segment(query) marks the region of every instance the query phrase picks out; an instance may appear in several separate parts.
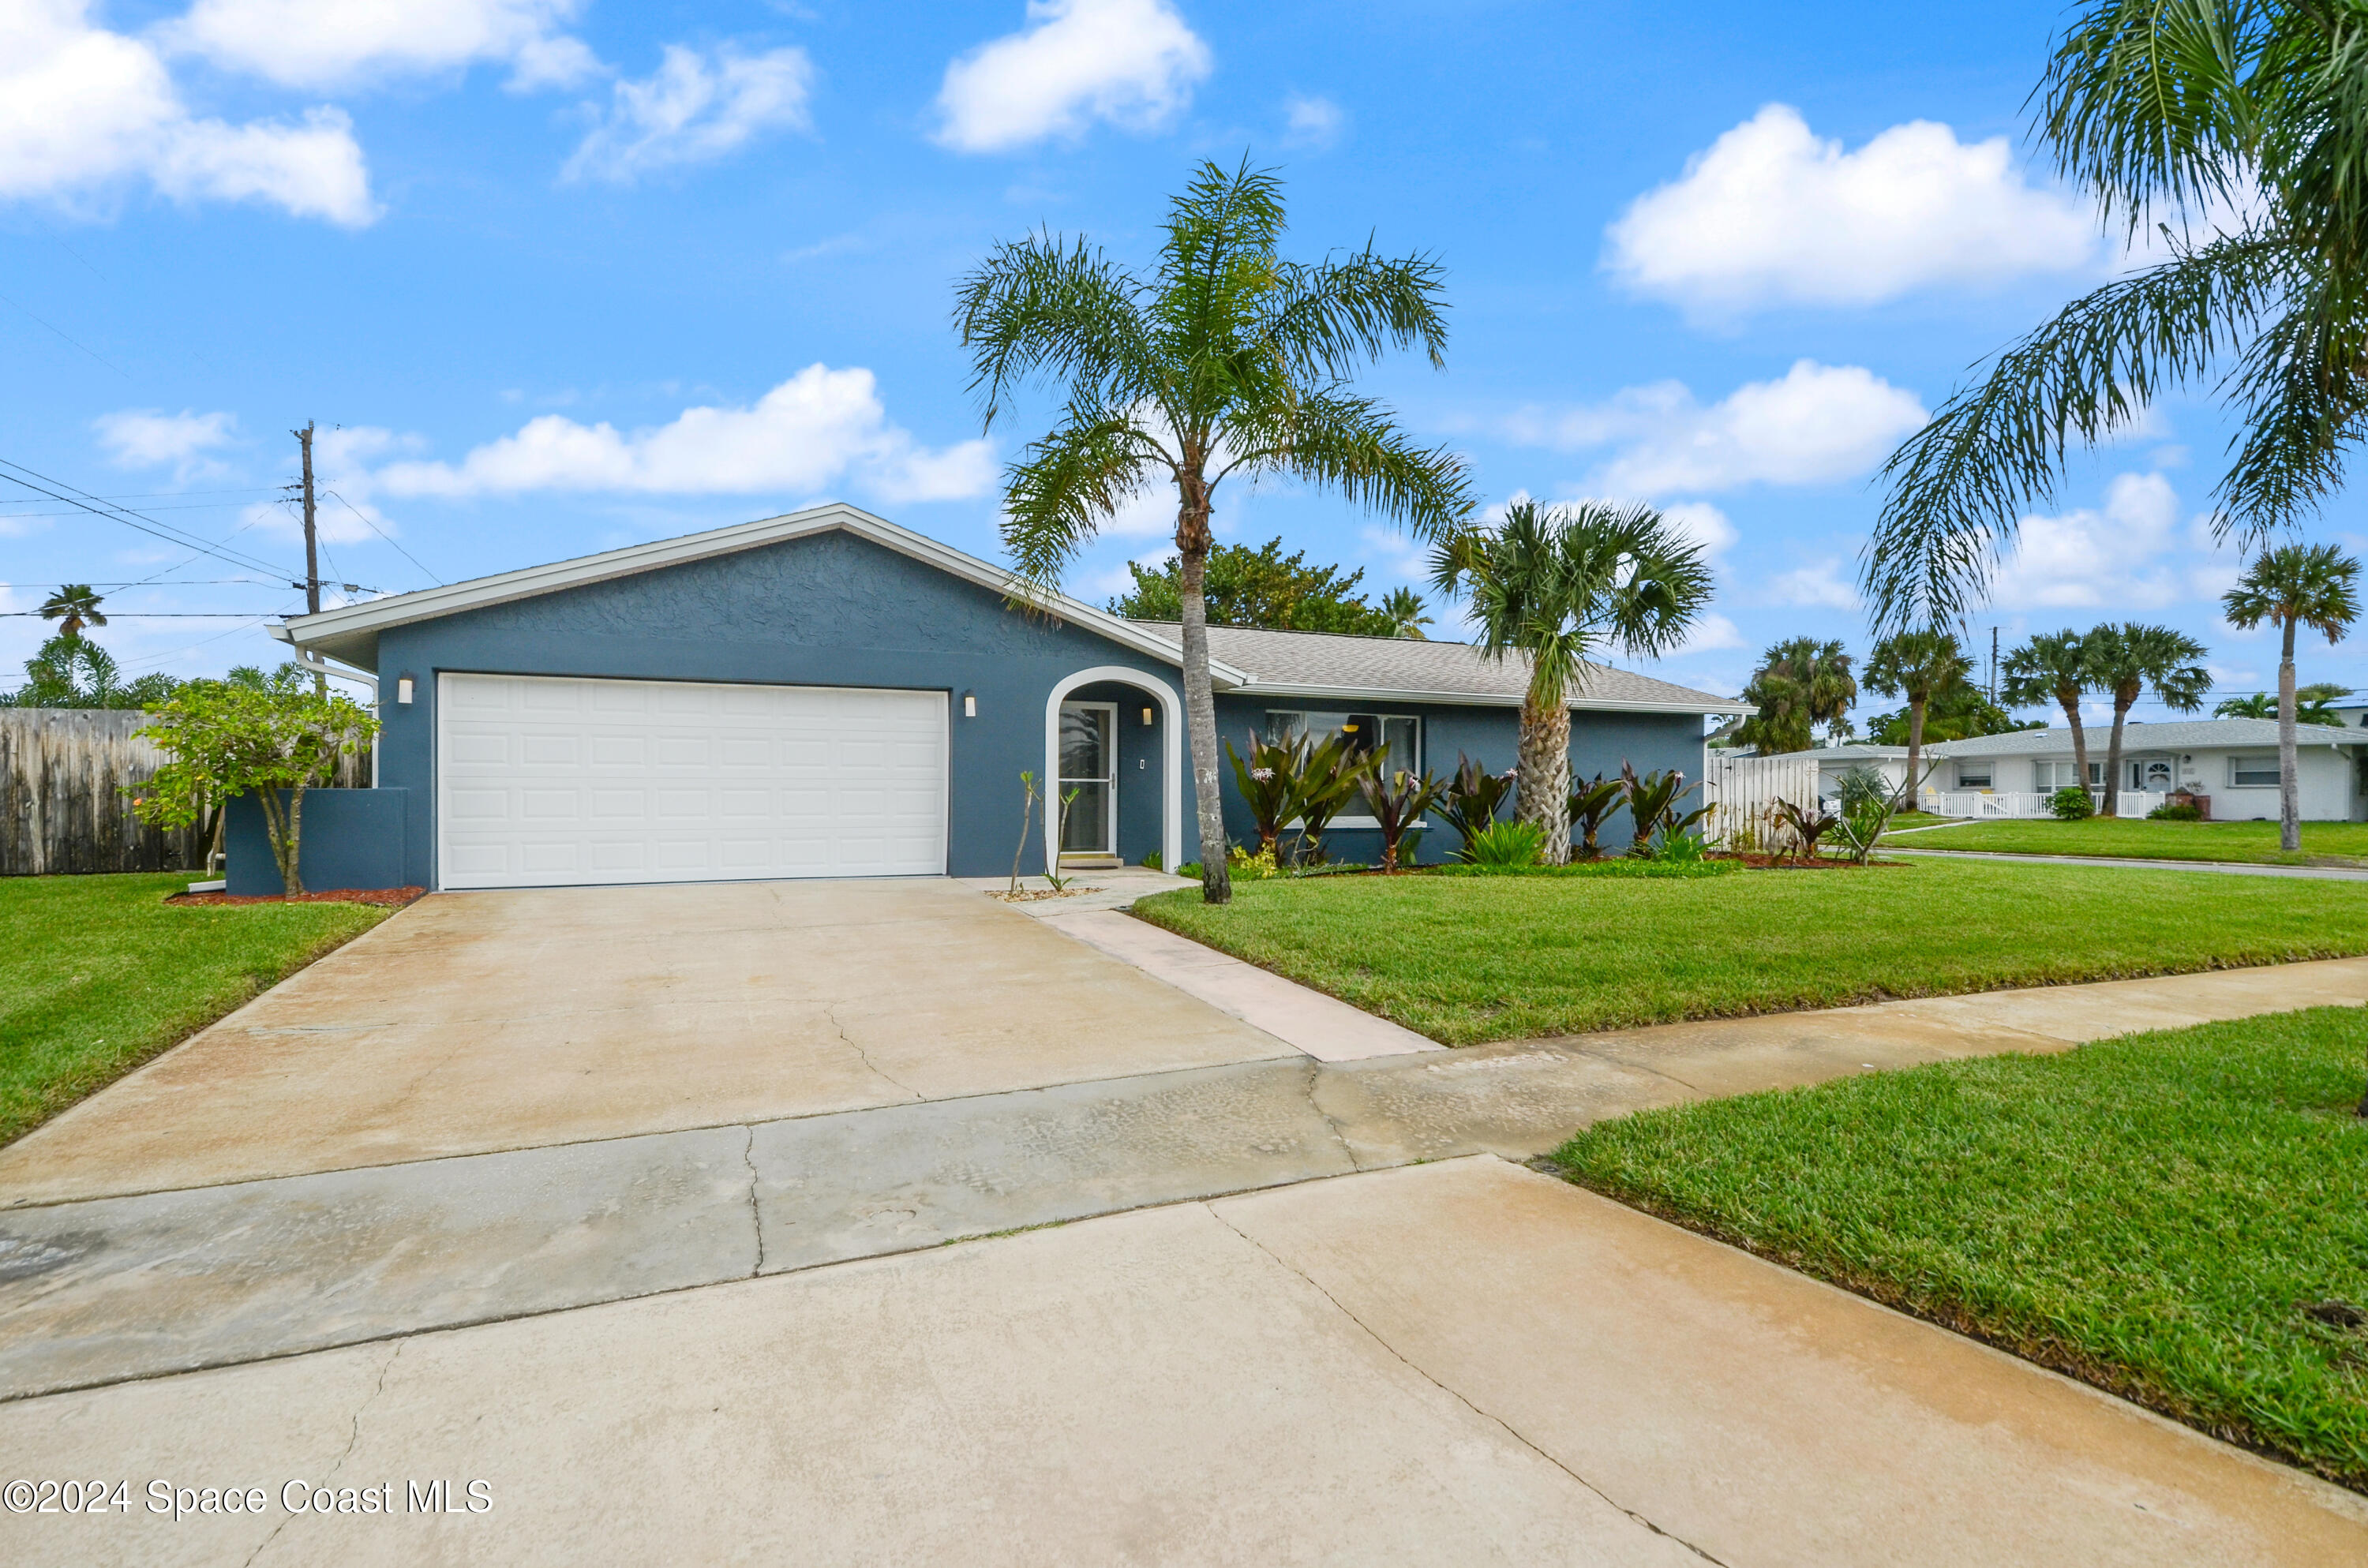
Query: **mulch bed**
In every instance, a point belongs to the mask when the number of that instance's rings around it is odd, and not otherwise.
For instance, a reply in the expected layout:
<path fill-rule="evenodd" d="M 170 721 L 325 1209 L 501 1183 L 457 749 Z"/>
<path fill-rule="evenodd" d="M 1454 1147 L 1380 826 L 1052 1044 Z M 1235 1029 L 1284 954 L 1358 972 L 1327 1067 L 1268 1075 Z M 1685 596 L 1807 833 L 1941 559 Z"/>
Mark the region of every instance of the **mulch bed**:
<path fill-rule="evenodd" d="M 403 907 L 424 896 L 427 890 L 422 886 L 379 890 L 336 890 L 307 892 L 290 899 L 281 895 L 233 895 L 220 892 L 170 894 L 164 902 L 188 905 L 250 905 L 293 902 L 363 903 L 395 908 Z"/>

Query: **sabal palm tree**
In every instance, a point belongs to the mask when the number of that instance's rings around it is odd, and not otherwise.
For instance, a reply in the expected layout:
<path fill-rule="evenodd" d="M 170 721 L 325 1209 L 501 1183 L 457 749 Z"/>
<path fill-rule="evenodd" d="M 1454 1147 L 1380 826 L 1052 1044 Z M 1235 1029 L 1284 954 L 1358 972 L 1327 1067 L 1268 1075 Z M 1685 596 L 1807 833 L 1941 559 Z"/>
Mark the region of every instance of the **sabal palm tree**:
<path fill-rule="evenodd" d="M 1955 635 L 1930 629 L 1897 632 L 1875 645 L 1865 667 L 1865 686 L 1882 695 L 1905 697 L 1908 707 L 1908 754 L 1900 799 L 1902 810 L 1913 809 L 1920 797 L 1922 753 L 1926 715 L 1931 702 L 1962 689 L 1971 665 Z"/>
<path fill-rule="evenodd" d="M 2282 849 L 2293 851 L 2300 848 L 2294 656 L 2297 628 L 2305 625 L 2325 634 L 2331 644 L 2340 641 L 2360 614 L 2359 562 L 2328 544 L 2310 546 L 2294 543 L 2258 551 L 2235 586 L 2222 599 L 2224 613 L 2232 625 L 2247 630 L 2271 619 L 2282 631 L 2278 702 Z"/>
<path fill-rule="evenodd" d="M 2330 706 L 2337 698 L 2351 695 L 2353 689 L 2331 683 L 2316 683 L 2296 687 L 2296 723 L 2345 728 L 2345 720 Z M 2223 700 L 2213 709 L 2214 716 L 2272 720 L 2278 716 L 2278 697 L 2273 693 L 2257 692 Z"/>
<path fill-rule="evenodd" d="M 99 608 L 104 599 L 86 584 L 64 584 L 40 606 L 38 612 L 43 619 L 60 621 L 59 634 L 69 639 L 78 639 L 85 627 L 104 627 L 108 620 Z"/>
<path fill-rule="evenodd" d="M 1479 647 L 1499 660 L 1517 653 L 1528 658 L 1531 672 L 1520 710 L 1515 820 L 1534 824 L 1544 835 L 1544 863 L 1565 864 L 1569 850 L 1569 699 L 1583 692 L 1594 653 L 1612 647 L 1649 658 L 1677 647 L 1713 595 L 1712 575 L 1699 548 L 1652 508 L 1592 502 L 1548 506 L 1526 498 L 1512 505 L 1498 527 L 1468 526 L 1441 540 L 1433 556 L 1434 582 L 1443 594 L 1468 593 Z"/>
<path fill-rule="evenodd" d="M 2200 642 L 2169 628 L 2133 623 L 2098 626 L 2086 641 L 2097 687 L 2112 697 L 2113 719 L 2105 769 L 2101 815 L 2117 816 L 2126 713 L 2150 686 L 2157 701 L 2176 712 L 2198 712 L 2212 682 L 2209 674 L 2199 663 L 2208 652 Z"/>
<path fill-rule="evenodd" d="M 1030 444 L 1007 471 L 1004 540 L 1015 565 L 1015 597 L 1040 603 L 1080 550 L 1135 496 L 1172 483 L 1176 492 L 1183 679 L 1206 899 L 1221 903 L 1230 897 L 1206 629 L 1205 580 L 1214 493 L 1226 478 L 1281 475 L 1341 493 L 1428 538 L 1450 529 L 1470 508 L 1463 460 L 1443 448 L 1422 448 L 1401 430 L 1388 407 L 1350 389 L 1351 374 L 1391 349 L 1419 346 L 1435 368 L 1442 365 L 1447 329 L 1440 265 L 1423 254 L 1387 259 L 1371 248 L 1309 266 L 1279 256 L 1286 212 L 1278 180 L 1245 164 L 1230 174 L 1205 161 L 1169 208 L 1157 262 L 1147 273 L 1128 269 L 1086 241 L 1044 233 L 1000 245 L 959 285 L 956 320 L 987 427 L 1028 382 L 1057 384 L 1066 403 L 1053 432 Z"/>
<path fill-rule="evenodd" d="M 2254 541 L 2303 520 L 2340 487 L 2347 458 L 2368 424 L 2368 30 L 2357 4 L 2268 3 L 2264 0 L 2090 0 L 2062 37 L 2041 84 L 2039 137 L 2059 173 L 2094 197 L 2109 227 L 2133 237 L 2167 234 L 2168 257 L 2090 291 L 1996 358 L 1980 381 L 1958 391 L 1884 468 L 1892 487 L 1863 558 L 1865 586 L 1882 625 L 1952 620 L 1980 595 L 1999 555 L 2014 547 L 2019 518 L 2053 500 L 2069 452 L 2128 430 L 2149 406 L 2182 388 L 2214 388 L 2232 406 L 2233 460 L 2215 486 L 2214 527 Z M 2239 212 L 2231 233 L 2204 232 L 2190 221 L 2216 207 Z"/>
<path fill-rule="evenodd" d="M 2063 710 L 2070 734 L 2078 784 L 2087 789 L 2090 778 L 2086 734 L 2081 714 L 2081 699 L 2097 687 L 2086 634 L 2067 629 L 2060 632 L 2036 635 L 2009 653 L 2000 667 L 2000 695 L 2009 708 L 2043 707 L 2053 700 Z"/>
<path fill-rule="evenodd" d="M 1402 639 L 1428 640 L 1422 627 L 1434 623 L 1434 618 L 1429 614 L 1422 597 L 1411 588 L 1402 586 L 1390 592 L 1383 600 L 1380 608 L 1394 625 L 1393 636 Z"/>
<path fill-rule="evenodd" d="M 1859 696 L 1851 659 L 1839 641 L 1800 636 L 1770 647 L 1741 696 L 1757 710 L 1736 730 L 1735 742 L 1770 755 L 1807 749 L 1815 744 L 1815 729 L 1821 724 L 1830 729 L 1844 720 Z"/>

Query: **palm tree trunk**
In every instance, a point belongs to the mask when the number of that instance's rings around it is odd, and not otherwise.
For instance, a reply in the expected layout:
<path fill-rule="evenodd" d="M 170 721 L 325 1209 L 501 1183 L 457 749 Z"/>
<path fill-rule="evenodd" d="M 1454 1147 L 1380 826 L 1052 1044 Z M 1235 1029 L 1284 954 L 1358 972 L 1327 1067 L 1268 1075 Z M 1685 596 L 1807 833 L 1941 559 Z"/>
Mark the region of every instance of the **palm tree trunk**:
<path fill-rule="evenodd" d="M 1565 864 L 1569 858 L 1568 797 L 1569 793 L 1569 718 L 1566 704 L 1540 705 L 1526 696 L 1520 713 L 1516 820 L 1535 824 L 1545 835 L 1543 860 L 1547 865 Z"/>
<path fill-rule="evenodd" d="M 2103 781 L 2103 800 L 2099 809 L 2099 815 L 2118 817 L 2118 783 L 2124 743 L 2124 722 L 2127 710 L 2135 699 L 2135 692 L 2125 697 L 2116 690 L 2113 720 Z"/>
<path fill-rule="evenodd" d="M 2297 618 L 2291 615 L 2284 618 L 2278 702 L 2280 782 L 2280 841 L 2283 851 L 2299 851 L 2298 755 L 2294 649 Z"/>
<path fill-rule="evenodd" d="M 1907 770 L 1903 784 L 1903 810 L 1914 810 L 1919 802 L 1920 763 L 1928 699 L 1911 695 L 1909 701 L 1909 729 Z"/>
<path fill-rule="evenodd" d="M 2076 693 L 2069 698 L 2058 697 L 2066 715 L 2074 751 L 2077 783 L 2085 790 L 2089 786 L 2089 773 L 2087 742 L 2079 710 L 2079 695 Z"/>
<path fill-rule="evenodd" d="M 1217 764 L 1218 747 L 1207 639 L 1205 580 L 1209 537 L 1204 506 L 1196 517 L 1188 516 L 1178 533 L 1197 548 L 1180 549 L 1179 581 L 1184 694 L 1198 826 L 1204 901 L 1217 905 L 1231 902 L 1227 846 Z"/>

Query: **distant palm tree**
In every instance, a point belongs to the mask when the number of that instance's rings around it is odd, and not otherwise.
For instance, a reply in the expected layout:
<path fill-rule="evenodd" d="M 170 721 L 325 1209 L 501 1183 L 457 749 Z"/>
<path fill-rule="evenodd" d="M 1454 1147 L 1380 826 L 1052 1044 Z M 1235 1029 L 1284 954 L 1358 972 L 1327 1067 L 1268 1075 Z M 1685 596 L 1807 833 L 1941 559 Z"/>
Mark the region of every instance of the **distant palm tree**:
<path fill-rule="evenodd" d="M 2330 707 L 2335 699 L 2353 694 L 2351 688 L 2330 683 L 2317 683 L 2297 687 L 2297 723 L 2344 728 L 2345 720 Z M 2226 699 L 2214 708 L 2214 716 L 2270 720 L 2277 717 L 2278 700 L 2274 693 L 2258 692 L 2240 698 Z"/>
<path fill-rule="evenodd" d="M 1820 724 L 1832 728 L 1845 721 L 1859 694 L 1850 658 L 1839 641 L 1799 636 L 1770 647 L 1742 693 L 1743 699 L 1755 705 L 1756 711 L 1737 727 L 1734 744 L 1755 747 L 1764 756 L 1807 749 L 1815 744 L 1815 730 Z"/>
<path fill-rule="evenodd" d="M 1512 505 L 1500 527 L 1468 526 L 1440 542 L 1433 558 L 1435 584 L 1443 594 L 1469 593 L 1480 648 L 1500 660 L 1516 652 L 1527 656 L 1531 670 L 1520 711 L 1515 820 L 1533 824 L 1544 834 L 1544 863 L 1564 864 L 1569 850 L 1569 698 L 1584 689 L 1594 652 L 1613 646 L 1648 658 L 1675 649 L 1712 596 L 1713 579 L 1700 550 L 1653 508 L 1591 502 L 1545 506 L 1526 498 Z"/>
<path fill-rule="evenodd" d="M 2242 630 L 2271 620 L 2283 631 L 2278 699 L 2282 849 L 2299 850 L 2299 814 L 2294 655 L 2297 628 L 2304 624 L 2324 633 L 2331 644 L 2340 641 L 2361 613 L 2357 585 L 2361 563 L 2331 545 L 2290 544 L 2260 551 L 2222 602 L 2227 621 Z"/>
<path fill-rule="evenodd" d="M 1383 599 L 1380 608 L 1395 625 L 1394 636 L 1401 639 L 1428 640 L 1421 628 L 1434 623 L 1434 618 L 1428 613 L 1422 597 L 1409 587 L 1400 587 L 1390 592 Z"/>
<path fill-rule="evenodd" d="M 1900 798 L 1902 810 L 1913 810 L 1920 797 L 1922 776 L 1920 767 L 1926 716 L 1930 703 L 1962 690 L 1971 665 L 1956 636 L 1936 630 L 1900 631 L 1875 645 L 1865 666 L 1865 686 L 1883 696 L 1904 696 L 1908 705 L 1908 754 Z"/>
<path fill-rule="evenodd" d="M 2043 707 L 2053 700 L 2064 711 L 2070 733 L 2078 784 L 2087 789 L 2090 778 L 2086 734 L 2081 717 L 2081 699 L 2097 687 L 2086 635 L 2067 629 L 2062 632 L 2036 635 L 2009 653 L 2001 665 L 2000 695 L 2009 708 Z"/>
<path fill-rule="evenodd" d="M 103 598 L 85 584 L 68 584 L 63 585 L 40 606 L 38 613 L 44 619 L 61 621 L 60 634 L 70 639 L 77 639 L 85 626 L 102 627 L 108 624 L 108 619 L 99 609 Z"/>
<path fill-rule="evenodd" d="M 2209 674 L 2199 663 L 2208 651 L 2195 639 L 2169 628 L 2134 623 L 2098 626 L 2088 638 L 2088 651 L 2097 686 L 2113 699 L 2113 714 L 2100 814 L 2117 816 L 2126 713 L 2149 686 L 2164 707 L 2178 712 L 2198 712 L 2212 682 Z"/>
<path fill-rule="evenodd" d="M 1272 174 L 1203 163 L 1182 195 L 1171 199 L 1157 265 L 1147 274 L 1128 270 L 1086 242 L 1045 233 L 1000 245 L 958 285 L 957 324 L 988 426 L 1021 385 L 1037 379 L 1058 385 L 1066 402 L 1055 429 L 1028 446 L 1007 472 L 1003 539 L 1015 564 L 1019 597 L 1034 601 L 1056 586 L 1064 567 L 1133 499 L 1156 486 L 1176 486 L 1182 671 L 1206 900 L 1222 903 L 1231 897 L 1207 637 L 1206 574 L 1214 491 L 1226 477 L 1281 474 L 1337 491 L 1431 539 L 1452 528 L 1470 508 L 1464 461 L 1445 449 L 1416 446 L 1383 403 L 1350 390 L 1350 374 L 1392 348 L 1417 346 L 1440 368 L 1447 335 L 1442 269 L 1432 256 L 1382 257 L 1370 248 L 1310 266 L 1280 257 L 1285 205 Z"/>

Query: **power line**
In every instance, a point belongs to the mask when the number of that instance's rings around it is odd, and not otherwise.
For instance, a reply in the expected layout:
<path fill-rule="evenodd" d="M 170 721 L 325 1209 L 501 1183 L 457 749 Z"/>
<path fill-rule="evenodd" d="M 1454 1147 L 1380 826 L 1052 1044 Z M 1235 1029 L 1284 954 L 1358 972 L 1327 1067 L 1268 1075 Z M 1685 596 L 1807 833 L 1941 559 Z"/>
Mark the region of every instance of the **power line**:
<path fill-rule="evenodd" d="M 165 586 L 253 585 L 281 588 L 287 585 L 279 580 L 244 577 L 233 579 L 180 579 Z M 96 588 L 130 588 L 149 585 L 156 582 L 154 577 L 134 581 L 96 582 L 82 585 Z M 36 589 L 50 588 L 59 585 L 51 583 L 0 583 L 0 589 Z"/>
<path fill-rule="evenodd" d="M 138 619 L 251 619 L 254 614 L 250 609 L 235 612 L 108 612 L 106 624 L 110 624 L 116 620 Z M 42 611 L 0 612 L 0 616 L 14 617 L 28 617 L 41 616 Z"/>
<path fill-rule="evenodd" d="M 444 585 L 444 580 L 429 570 L 392 537 L 387 535 L 367 516 L 332 488 L 326 492 L 359 519 L 382 540 L 393 547 L 416 567 L 439 586 Z"/>
<path fill-rule="evenodd" d="M 215 510 L 231 509 L 246 504 L 235 501 L 191 504 L 184 506 L 152 506 L 145 510 Z M 41 512 L 0 512 L 0 520 L 11 520 L 74 516 L 80 514 L 73 511 L 45 511 Z M 0 501 L 0 506 L 24 504 Z"/>
<path fill-rule="evenodd" d="M 129 381 L 132 378 L 120 367 L 70 336 L 62 330 L 5 295 L 0 295 L 0 300 L 52 333 L 73 347 Z"/>
<path fill-rule="evenodd" d="M 246 570 L 279 574 L 280 569 L 271 563 L 238 551 L 228 552 L 174 527 L 121 506 L 102 502 L 65 483 L 5 459 L 0 459 L 0 469 L 15 470 L 14 473 L 0 473 L 0 478 L 85 512 L 120 523 L 178 546 Z"/>

